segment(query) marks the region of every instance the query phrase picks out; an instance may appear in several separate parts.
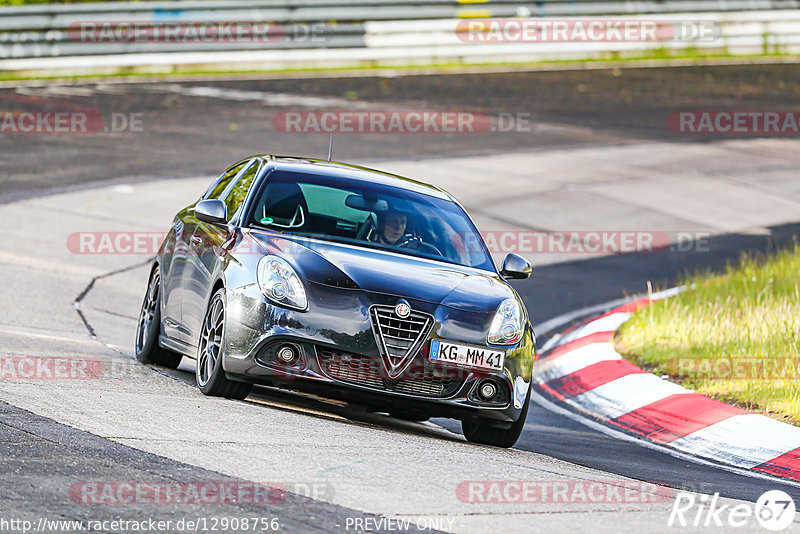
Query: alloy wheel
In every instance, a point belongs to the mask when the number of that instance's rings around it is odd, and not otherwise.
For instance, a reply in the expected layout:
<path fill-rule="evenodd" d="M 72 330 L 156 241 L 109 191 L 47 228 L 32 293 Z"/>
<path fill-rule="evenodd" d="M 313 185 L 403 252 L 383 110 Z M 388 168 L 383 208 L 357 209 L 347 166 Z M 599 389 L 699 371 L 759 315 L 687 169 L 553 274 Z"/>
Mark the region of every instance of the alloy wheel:
<path fill-rule="evenodd" d="M 212 302 L 206 315 L 203 325 L 200 341 L 198 357 L 196 368 L 197 386 L 205 386 L 211 379 L 221 353 L 224 324 L 224 306 L 221 298 L 217 297 Z"/>
<path fill-rule="evenodd" d="M 143 302 L 138 322 L 136 338 L 136 349 L 138 353 L 143 350 L 149 334 L 154 325 L 154 321 L 159 301 L 160 277 L 158 270 L 156 269 L 151 277 L 147 293 Z"/>

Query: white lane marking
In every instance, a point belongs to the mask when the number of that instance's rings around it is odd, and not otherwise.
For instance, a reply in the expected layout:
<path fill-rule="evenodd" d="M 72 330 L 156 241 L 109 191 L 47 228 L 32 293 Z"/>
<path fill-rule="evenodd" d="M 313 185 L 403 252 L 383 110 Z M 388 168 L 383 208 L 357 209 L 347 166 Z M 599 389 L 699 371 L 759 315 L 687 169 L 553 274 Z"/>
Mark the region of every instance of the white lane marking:
<path fill-rule="evenodd" d="M 621 355 L 615 351 L 612 343 L 594 343 L 581 347 L 561 356 L 556 357 L 551 360 L 537 360 L 534 370 L 537 380 L 545 382 L 564 376 L 599 362 L 622 359 Z"/>
<path fill-rule="evenodd" d="M 625 297 L 585 307 L 560 315 L 538 324 L 534 327 L 537 337 L 543 337 L 555 330 L 579 318 L 587 316 L 599 312 L 605 312 L 627 303 L 647 296 L 647 294 L 641 294 L 630 298 Z M 650 296 L 653 300 L 657 300 L 674 296 L 685 290 L 686 286 L 678 286 L 654 293 Z M 559 334 L 554 334 L 545 345 L 540 348 L 540 352 L 545 352 L 559 342 L 562 336 Z"/>
<path fill-rule="evenodd" d="M 726 419 L 671 442 L 671 446 L 684 451 L 712 458 L 744 468 L 751 468 L 778 457 L 785 453 L 800 447 L 800 428 L 795 427 L 759 414 L 741 414 Z"/>
<path fill-rule="evenodd" d="M 569 333 L 561 338 L 561 345 L 589 335 L 601 332 L 613 332 L 629 319 L 632 314 L 627 312 L 617 312 L 595 320 Z"/>
<path fill-rule="evenodd" d="M 594 305 L 585 307 L 558 316 L 538 324 L 534 327 L 537 337 L 542 337 L 555 330 L 576 319 L 598 312 L 604 312 L 624 304 L 639 297 L 630 298 L 625 297 Z M 548 349 L 546 344 L 541 350 L 543 352 Z M 560 337 L 556 335 L 553 339 Z M 553 340 L 551 339 L 548 344 Z"/>
<path fill-rule="evenodd" d="M 380 108 L 385 107 L 378 104 L 374 104 L 363 101 L 334 97 L 323 97 L 294 94 L 241 90 L 223 87 L 201 86 L 174 84 L 154 84 L 147 89 L 154 91 L 174 93 L 189 96 L 212 98 L 235 101 L 255 101 L 267 106 L 282 107 L 292 107 L 324 108 L 333 107 L 351 109 L 355 108 L 360 109 Z"/>
<path fill-rule="evenodd" d="M 628 375 L 617 379 L 580 394 L 567 401 L 595 415 L 609 419 L 613 419 L 637 409 L 672 395 L 677 394 L 693 393 L 692 391 L 648 373 L 637 373 Z"/>
<path fill-rule="evenodd" d="M 651 449 L 672 457 L 721 470 L 746 477 L 768 481 L 774 484 L 781 484 L 800 488 L 800 481 L 778 478 L 767 474 L 749 470 L 734 466 L 722 464 L 645 440 L 628 434 L 557 405 L 536 391 L 532 391 L 531 398 L 532 402 L 555 414 L 566 417 L 586 427 L 618 440 L 632 443 L 645 448 Z"/>
<path fill-rule="evenodd" d="M 94 90 L 90 87 L 74 86 L 58 84 L 44 87 L 28 87 L 22 86 L 15 89 L 15 93 L 26 96 L 43 96 L 47 97 L 58 96 L 67 96 L 90 97 L 94 95 Z"/>

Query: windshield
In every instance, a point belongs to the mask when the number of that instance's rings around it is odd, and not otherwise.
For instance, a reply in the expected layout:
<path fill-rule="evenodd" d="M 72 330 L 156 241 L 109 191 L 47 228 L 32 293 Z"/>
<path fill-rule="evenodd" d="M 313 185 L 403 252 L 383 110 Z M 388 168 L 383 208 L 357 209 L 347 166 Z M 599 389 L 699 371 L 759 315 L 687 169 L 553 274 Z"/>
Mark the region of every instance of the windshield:
<path fill-rule="evenodd" d="M 249 225 L 289 234 L 323 239 L 396 252 L 407 255 L 428 258 L 494 272 L 492 260 L 478 232 L 464 211 L 454 202 L 405 189 L 352 179 L 286 171 L 274 171 L 268 177 L 257 196 L 249 215 Z"/>

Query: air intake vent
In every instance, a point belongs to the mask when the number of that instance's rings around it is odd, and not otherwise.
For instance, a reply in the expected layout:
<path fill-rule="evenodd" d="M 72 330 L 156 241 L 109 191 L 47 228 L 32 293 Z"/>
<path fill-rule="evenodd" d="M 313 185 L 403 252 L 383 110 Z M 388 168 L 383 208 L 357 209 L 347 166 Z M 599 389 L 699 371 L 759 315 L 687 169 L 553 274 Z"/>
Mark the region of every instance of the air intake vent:
<path fill-rule="evenodd" d="M 371 358 L 324 347 L 317 346 L 317 351 L 320 367 L 324 375 L 334 379 L 370 388 L 386 391 L 391 391 L 425 397 L 446 397 L 454 395 L 460 388 L 464 381 L 463 373 L 452 373 L 450 369 L 445 376 L 440 370 L 429 368 L 419 364 L 419 360 L 407 370 L 402 379 L 395 381 L 383 380 L 378 361 Z"/>
<path fill-rule="evenodd" d="M 317 349 L 320 366 L 324 374 L 332 378 L 365 386 L 382 389 L 384 388 L 383 381 L 378 367 L 378 363 L 366 357 L 321 347 Z"/>
<path fill-rule="evenodd" d="M 389 378 L 397 378 L 413 359 L 426 339 L 433 325 L 433 319 L 430 315 L 412 311 L 406 317 L 402 318 L 397 315 L 394 308 L 387 306 L 371 306 L 370 311 L 373 329 Z"/>

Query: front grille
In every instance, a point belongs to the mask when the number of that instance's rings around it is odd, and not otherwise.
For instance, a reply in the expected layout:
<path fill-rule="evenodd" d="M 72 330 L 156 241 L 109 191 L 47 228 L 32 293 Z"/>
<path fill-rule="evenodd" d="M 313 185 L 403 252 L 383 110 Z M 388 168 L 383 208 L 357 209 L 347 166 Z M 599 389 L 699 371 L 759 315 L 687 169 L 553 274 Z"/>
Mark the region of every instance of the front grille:
<path fill-rule="evenodd" d="M 335 350 L 318 348 L 318 358 L 322 372 L 331 378 L 375 388 L 383 388 L 382 378 L 372 359 L 366 357 Z"/>
<path fill-rule="evenodd" d="M 440 380 L 436 381 L 416 379 L 409 379 L 405 380 L 399 380 L 393 391 L 417 395 L 433 397 L 440 397 L 444 395 L 449 385 L 449 381 L 444 381 Z"/>
<path fill-rule="evenodd" d="M 412 311 L 408 317 L 400 318 L 395 312 L 394 307 L 384 306 L 372 306 L 370 311 L 373 328 L 381 354 L 387 365 L 387 370 L 391 378 L 397 377 L 406 365 L 416 354 L 427 337 L 433 324 L 432 316 L 423 313 Z"/>
<path fill-rule="evenodd" d="M 427 397 L 448 397 L 457 392 L 464 380 L 463 376 L 444 373 L 440 370 L 421 365 L 413 367 L 407 374 L 410 376 L 394 381 L 384 379 L 378 367 L 379 362 L 371 358 L 332 349 L 317 347 L 318 360 L 323 374 L 334 379 L 375 389 L 386 391 L 391 391 Z"/>

